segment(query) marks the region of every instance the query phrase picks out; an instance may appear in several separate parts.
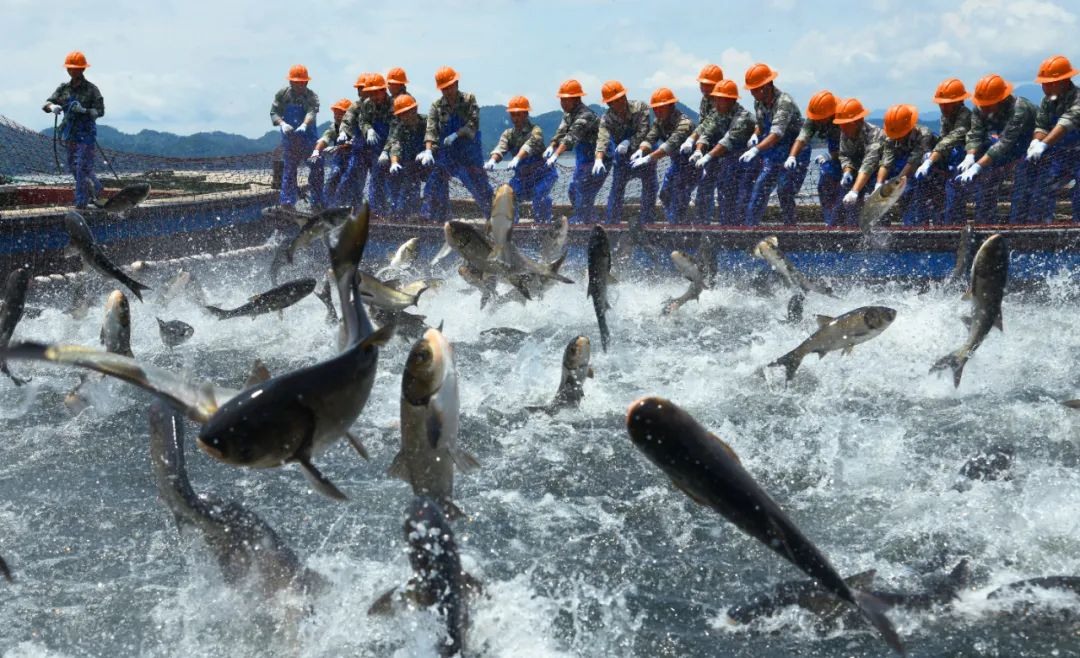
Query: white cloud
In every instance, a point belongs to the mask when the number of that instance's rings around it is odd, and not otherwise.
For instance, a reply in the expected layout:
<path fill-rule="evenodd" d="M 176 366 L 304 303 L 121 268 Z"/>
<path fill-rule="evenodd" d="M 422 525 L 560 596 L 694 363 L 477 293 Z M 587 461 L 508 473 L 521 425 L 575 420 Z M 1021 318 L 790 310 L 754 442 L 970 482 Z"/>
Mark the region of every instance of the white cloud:
<path fill-rule="evenodd" d="M 771 9 L 784 12 L 789 11 L 794 8 L 796 3 L 795 0 L 769 0 L 769 5 Z"/>

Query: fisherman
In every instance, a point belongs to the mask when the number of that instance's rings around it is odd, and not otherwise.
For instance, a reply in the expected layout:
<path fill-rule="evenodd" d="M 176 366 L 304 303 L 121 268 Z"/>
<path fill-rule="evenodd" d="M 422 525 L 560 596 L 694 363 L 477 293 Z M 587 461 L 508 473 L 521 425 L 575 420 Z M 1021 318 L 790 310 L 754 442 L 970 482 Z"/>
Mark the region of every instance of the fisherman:
<path fill-rule="evenodd" d="M 364 99 L 360 104 L 357 139 L 362 137 L 365 141 L 370 179 L 368 199 L 372 212 L 379 216 L 385 216 L 390 210 L 389 203 L 390 187 L 388 177 L 389 155 L 383 148 L 388 137 L 393 113 L 393 102 L 387 91 L 387 83 L 380 73 L 372 73 L 368 76 L 363 92 Z"/>
<path fill-rule="evenodd" d="M 507 110 L 513 125 L 502 132 L 498 143 L 483 168 L 492 171 L 507 153 L 514 153 L 506 168 L 514 172 L 509 184 L 513 190 L 515 200 L 530 195 L 535 222 L 552 223 L 552 207 L 551 190 L 558 178 L 557 170 L 546 166 L 541 156 L 545 143 L 542 128 L 531 123 L 529 115 L 532 107 L 525 96 L 515 96 L 509 100 Z M 515 204 L 515 223 L 518 216 L 518 208 Z"/>
<path fill-rule="evenodd" d="M 715 206 L 717 222 L 724 225 L 733 225 L 742 222 L 742 209 L 746 208 L 747 174 L 748 167 L 739 161 L 739 156 L 745 151 L 748 140 L 755 132 L 755 117 L 738 103 L 738 87 L 734 80 L 722 80 L 715 85 L 711 94 L 713 109 L 698 129 L 697 149 L 688 160 L 701 171 L 696 200 L 698 221 L 701 225 L 713 222 Z"/>
<path fill-rule="evenodd" d="M 343 148 L 348 154 L 348 162 L 345 172 L 341 177 L 335 195 L 336 204 L 342 206 L 360 206 L 364 199 L 364 191 L 367 184 L 369 159 L 363 136 L 358 135 L 360 118 L 364 97 L 364 92 L 370 73 L 365 72 L 360 74 L 354 84 L 358 99 L 351 104 L 344 117 L 338 139 L 339 148 Z"/>
<path fill-rule="evenodd" d="M 309 159 L 309 164 L 314 164 L 324 158 L 324 151 L 328 148 L 333 146 L 330 161 L 329 174 L 326 178 L 324 186 L 324 200 L 330 205 L 335 205 L 335 192 L 348 164 L 348 152 L 336 144 L 340 134 L 343 121 L 346 112 L 352 104 L 348 98 L 342 98 L 331 107 L 334 119 L 316 143 Z"/>
<path fill-rule="evenodd" d="M 388 154 L 391 196 L 391 217 L 399 221 L 419 215 L 421 210 L 420 191 L 421 182 L 427 175 L 426 169 L 416 159 L 425 149 L 424 139 L 426 131 L 427 117 L 419 113 L 416 100 L 409 94 L 403 93 L 394 97 L 393 106 L 394 118 L 384 152 Z"/>
<path fill-rule="evenodd" d="M 658 195 L 663 206 L 668 223 L 677 223 L 684 219 L 696 179 L 696 170 L 687 159 L 678 156 L 678 148 L 694 130 L 694 123 L 676 107 L 677 99 L 670 89 L 662 87 L 654 91 L 649 102 L 656 119 L 631 160 L 631 167 L 637 168 L 654 166 L 659 159 L 671 156 L 671 163 L 664 176 Z"/>
<path fill-rule="evenodd" d="M 586 94 L 577 80 L 570 79 L 562 83 L 557 94 L 563 113 L 561 122 L 550 144 L 543 154 L 548 168 L 554 168 L 560 156 L 566 151 L 573 149 L 575 156 L 575 168 L 568 190 L 573 209 L 570 223 L 592 223 L 595 210 L 595 199 L 606 177 L 605 171 L 592 172 L 588 163 L 590 156 L 594 156 L 597 149 L 599 122 L 597 115 L 581 100 Z"/>
<path fill-rule="evenodd" d="M 96 86 L 85 78 L 84 73 L 89 66 L 85 54 L 75 50 L 66 56 L 64 65 L 71 80 L 60 84 L 43 106 L 43 111 L 57 115 L 65 114 L 55 137 L 64 141 L 67 151 L 67 166 L 74 179 L 74 202 L 76 208 L 82 209 L 99 196 L 103 187 L 94 173 L 94 151 L 96 144 L 96 120 L 104 114 L 104 104 L 102 95 Z"/>
<path fill-rule="evenodd" d="M 424 190 L 424 216 L 441 223 L 449 218 L 449 180 L 451 176 L 457 177 L 469 191 L 475 200 L 483 217 L 490 216 L 493 191 L 482 167 L 481 136 L 479 121 L 479 108 L 474 94 L 459 92 L 459 74 L 449 66 L 438 69 L 434 80 L 442 96 L 433 102 L 426 122 L 425 150 L 417 156 L 417 161 L 431 169 Z"/>
<path fill-rule="evenodd" d="M 796 156 L 796 166 L 791 169 L 784 168 L 784 162 L 801 130 L 803 122 L 800 111 L 791 96 L 775 87 L 774 80 L 779 74 L 764 63 L 758 63 L 748 69 L 745 76 L 745 87 L 754 95 L 757 124 L 755 138 L 751 138 L 750 147 L 739 159 L 744 163 L 751 163 L 760 153 L 762 157 L 759 171 L 753 185 L 746 211 L 746 225 L 761 224 L 772 189 L 776 188 L 784 225 L 795 225 L 795 198 L 808 172 L 810 152 L 805 151 Z"/>
<path fill-rule="evenodd" d="M 409 82 L 405 71 L 402 67 L 394 67 L 389 70 L 386 75 L 386 79 L 387 89 L 390 95 L 395 98 L 400 95 L 408 93 L 406 86 Z"/>
<path fill-rule="evenodd" d="M 889 107 L 884 116 L 884 131 L 886 137 L 883 142 L 880 164 L 877 173 L 875 190 L 888 180 L 906 176 L 908 182 L 896 205 L 895 210 L 906 226 L 924 225 L 929 221 L 932 210 L 931 201 L 922 179 L 914 179 L 912 175 L 917 163 L 921 164 L 930 153 L 938 138 L 926 127 L 918 124 L 918 110 L 914 105 L 900 104 Z"/>
<path fill-rule="evenodd" d="M 655 166 L 631 168 L 630 155 L 632 147 L 645 141 L 651 121 L 649 108 L 643 101 L 628 100 L 626 89 L 620 81 L 611 80 L 604 83 L 601 88 L 602 100 L 608 107 L 599 123 L 592 175 L 603 176 L 609 167 L 604 162 L 605 157 L 610 159 L 611 183 L 607 205 L 605 222 L 609 224 L 621 222 L 626 185 L 631 178 L 638 178 L 641 183 L 640 205 L 638 225 L 652 223 L 657 194 L 658 180 Z"/>
<path fill-rule="evenodd" d="M 717 84 L 724 79 L 723 71 L 717 64 L 707 64 L 700 71 L 697 80 L 702 97 L 699 104 L 698 121 L 698 127 L 703 127 L 714 109 L 714 101 L 711 95 Z M 695 130 L 680 147 L 680 154 L 684 155 L 691 154 L 699 140 L 700 135 L 698 130 Z"/>
<path fill-rule="evenodd" d="M 934 148 L 916 171 L 915 180 L 924 181 L 921 186 L 933 205 L 937 206 L 944 190 L 944 208 L 940 215 L 942 223 L 950 225 L 962 223 L 968 194 L 966 189 L 955 177 L 958 167 L 966 155 L 965 146 L 966 137 L 971 125 L 971 111 L 963 102 L 971 96 L 960 79 L 952 78 L 941 81 L 932 100 L 939 105 L 941 116 L 941 136 Z"/>
<path fill-rule="evenodd" d="M 966 137 L 967 155 L 958 167 L 960 174 L 957 178 L 961 183 L 969 184 L 986 169 L 974 188 L 976 217 L 982 222 L 994 224 L 1000 186 L 1011 173 L 1013 180 L 1009 224 L 1028 222 L 1032 180 L 1036 168 L 1025 157 L 1025 149 L 1034 135 L 1037 110 L 1029 100 L 1012 95 L 1013 85 L 996 74 L 990 74 L 981 79 L 976 86 L 973 99 L 976 109 L 973 114 L 971 127 Z"/>
<path fill-rule="evenodd" d="M 1080 93 L 1071 78 L 1079 73 L 1064 56 L 1057 55 L 1049 58 L 1042 63 L 1035 81 L 1041 84 L 1044 94 L 1036 119 L 1034 137 L 1028 148 L 1026 160 L 1037 164 L 1031 203 L 1031 221 L 1039 223 L 1053 222 L 1056 202 L 1056 189 L 1070 181 L 1080 182 Z M 1072 218 L 1074 223 L 1080 223 L 1080 184 L 1075 184 L 1072 191 Z"/>
<path fill-rule="evenodd" d="M 867 187 L 879 166 L 884 135 L 880 128 L 865 121 L 869 113 L 857 98 L 850 98 L 839 102 L 833 122 L 840 127 L 841 135 L 839 152 L 842 172 L 841 189 L 847 191 L 842 200 L 838 218 L 842 225 L 853 226 L 857 225 L 859 212 L 863 198 L 869 191 Z"/>
<path fill-rule="evenodd" d="M 272 123 L 280 129 L 282 136 L 283 169 L 279 202 L 283 208 L 292 209 L 296 204 L 298 195 L 297 170 L 300 163 L 313 148 L 318 138 L 316 117 L 319 109 L 319 97 L 307 86 L 311 79 L 305 66 L 295 65 L 290 68 L 287 78 L 290 84 L 276 93 L 270 112 Z M 319 160 L 309 164 L 309 200 L 314 208 L 321 208 L 323 204 L 323 163 Z"/>
<path fill-rule="evenodd" d="M 833 122 L 838 100 L 829 90 L 822 90 L 812 96 L 807 107 L 807 117 L 784 163 L 785 171 L 795 171 L 799 166 L 799 156 L 803 150 L 809 148 L 812 141 L 817 138 L 824 142 L 827 152 L 818 156 L 815 162 L 820 166 L 817 187 L 819 202 L 826 226 L 834 226 L 837 222 L 842 194 L 841 189 L 841 181 L 842 175 L 839 150 L 841 135 L 840 127 Z"/>

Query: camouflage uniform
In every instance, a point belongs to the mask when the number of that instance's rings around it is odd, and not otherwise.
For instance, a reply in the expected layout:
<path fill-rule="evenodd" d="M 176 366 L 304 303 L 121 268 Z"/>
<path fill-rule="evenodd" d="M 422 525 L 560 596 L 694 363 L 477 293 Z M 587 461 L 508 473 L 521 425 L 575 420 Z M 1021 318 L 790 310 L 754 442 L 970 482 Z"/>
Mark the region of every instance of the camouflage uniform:
<path fill-rule="evenodd" d="M 605 223 L 618 223 L 622 220 L 626 184 L 633 178 L 638 178 L 641 182 L 639 205 L 638 225 L 647 224 L 653 221 L 658 185 L 656 165 L 651 164 L 635 169 L 631 167 L 629 157 L 646 138 L 650 129 L 652 112 L 646 103 L 628 99 L 627 114 L 624 118 L 609 108 L 600 119 L 595 150 L 595 158 L 609 157 L 611 184 L 605 215 Z M 616 146 L 623 141 L 628 141 L 627 153 L 619 153 Z"/>
<path fill-rule="evenodd" d="M 370 174 L 369 192 L 368 197 L 372 212 L 381 216 L 389 214 L 392 194 L 388 168 L 389 162 L 379 162 L 379 157 L 388 138 L 392 121 L 394 117 L 392 101 L 388 95 L 382 99 L 366 98 L 359 103 L 359 110 L 356 117 L 357 122 L 353 150 L 360 144 L 364 145 L 362 151 L 368 160 L 367 164 Z M 367 137 L 369 129 L 375 132 L 377 140 L 376 144 L 367 144 Z"/>
<path fill-rule="evenodd" d="M 802 128 L 803 120 L 798 106 L 790 95 L 774 87 L 773 103 L 769 105 L 755 99 L 755 115 L 762 140 L 771 135 L 778 135 L 779 141 L 771 148 L 759 155 L 757 164 L 760 168 L 748 196 L 745 221 L 747 225 L 757 225 L 762 221 L 769 198 L 775 187 L 784 223 L 792 226 L 795 222 L 795 196 L 801 187 L 809 168 L 810 150 L 804 148 L 797 158 L 797 167 L 792 171 L 782 166 Z"/>
<path fill-rule="evenodd" d="M 887 177 L 892 178 L 898 175 L 906 167 L 910 164 L 913 171 L 931 151 L 937 140 L 937 136 L 924 126 L 916 125 L 908 135 L 898 140 L 889 139 L 886 135 L 883 141 L 882 152 L 879 168 L 885 169 Z M 928 222 L 933 209 L 929 183 L 926 178 L 920 179 L 909 173 L 907 184 L 893 211 L 900 216 L 905 225 L 922 225 Z"/>
<path fill-rule="evenodd" d="M 1027 99 L 1011 95 L 1002 102 L 999 110 L 989 117 L 980 107 L 973 112 L 971 126 L 966 138 L 966 147 L 969 152 L 973 151 L 977 159 L 984 155 L 990 159 L 992 164 L 966 185 L 973 188 L 976 217 L 982 222 L 995 223 L 1000 187 L 1011 172 L 1013 179 L 1013 186 L 1008 223 L 1023 223 L 1029 221 L 1029 211 L 1036 168 L 1025 157 L 1027 148 L 1034 134 L 1037 108 Z"/>
<path fill-rule="evenodd" d="M 747 142 L 755 129 L 754 116 L 736 101 L 729 112 L 722 114 L 714 109 L 699 126 L 696 145 L 710 149 L 721 144 L 726 150 L 724 155 L 711 159 L 703 168 L 699 179 L 695 204 L 699 223 L 704 224 L 713 223 L 714 217 L 719 224 L 737 224 L 740 220 L 741 209 L 745 207 L 748 188 L 746 179 L 751 169 L 739 161 L 739 156 L 745 151 Z"/>
<path fill-rule="evenodd" d="M 273 124 L 280 122 L 290 125 L 294 130 L 281 136 L 283 171 L 279 201 L 281 205 L 295 205 L 299 195 L 297 172 L 299 164 L 308 158 L 318 139 L 316 118 L 319 108 L 319 100 L 317 94 L 306 86 L 294 91 L 291 85 L 280 89 L 275 95 L 269 114 Z M 308 187 L 309 199 L 314 207 L 324 206 L 323 192 L 324 166 L 321 158 L 309 164 Z M 301 133 L 295 129 L 306 123 L 307 127 Z"/>
<path fill-rule="evenodd" d="M 503 131 L 497 145 L 491 155 L 498 155 L 502 158 L 508 156 L 512 158 L 516 156 L 523 146 L 527 146 L 527 155 L 538 156 L 543 152 L 545 145 L 542 128 L 534 125 L 530 122 L 526 122 L 522 128 L 510 127 Z"/>
<path fill-rule="evenodd" d="M 1054 100 L 1044 96 L 1036 116 L 1035 131 L 1049 134 L 1058 125 L 1068 131 L 1052 145 L 1047 150 L 1035 164 L 1036 171 L 1032 193 L 1031 221 L 1039 223 L 1052 221 L 1056 199 L 1055 190 L 1073 180 L 1078 183 L 1073 187 L 1071 195 L 1072 219 L 1074 223 L 1080 223 L 1080 148 L 1080 91 L 1071 81 L 1066 90 Z"/>
<path fill-rule="evenodd" d="M 425 140 L 427 116 L 418 113 L 418 121 L 411 127 L 396 116 L 392 122 L 389 135 L 383 150 L 392 160 L 396 159 L 403 169 L 389 176 L 391 216 L 394 220 L 401 221 L 419 215 L 421 211 L 421 183 L 428 174 L 425 168 L 415 158 L 425 150 Z"/>
<path fill-rule="evenodd" d="M 702 97 L 699 105 L 698 120 L 699 129 L 705 126 L 710 117 L 717 112 L 710 96 L 707 95 Z"/>
<path fill-rule="evenodd" d="M 655 148 L 669 155 L 671 162 L 660 185 L 659 196 L 668 223 L 677 223 L 683 219 L 689 206 L 691 196 L 697 181 L 697 170 L 687 159 L 679 153 L 679 148 L 694 130 L 694 122 L 673 105 L 667 119 L 654 121 L 646 135 L 643 145 L 653 146 L 659 143 Z"/>
<path fill-rule="evenodd" d="M 358 206 L 362 204 L 369 174 L 371 169 L 371 158 L 365 140 L 365 135 L 360 133 L 361 116 L 365 99 L 354 100 L 345 113 L 339 131 L 339 140 L 350 145 L 347 155 L 347 163 L 345 171 L 340 177 L 334 196 L 334 204 L 341 206 Z"/>
<path fill-rule="evenodd" d="M 96 142 L 96 119 L 104 115 L 105 109 L 102 95 L 94 84 L 83 78 L 79 84 L 75 85 L 70 81 L 60 84 L 47 101 L 63 108 L 63 119 L 59 125 L 57 137 L 64 140 L 67 153 L 67 166 L 74 179 L 74 203 L 77 208 L 86 208 L 91 198 L 95 198 L 101 193 L 103 186 L 94 173 L 94 149 Z M 69 108 L 76 101 L 83 107 L 84 113 L 72 112 Z M 97 117 L 91 117 L 88 110 L 96 110 Z"/>
<path fill-rule="evenodd" d="M 939 155 L 939 160 L 933 167 L 924 186 L 935 203 L 944 188 L 944 207 L 941 213 L 941 219 L 943 224 L 956 224 L 962 220 L 969 191 L 955 178 L 957 167 L 966 156 L 965 143 L 971 123 L 972 111 L 962 104 L 952 117 L 941 115 L 941 136 L 932 151 Z"/>
<path fill-rule="evenodd" d="M 579 102 L 573 110 L 565 112 L 551 143 L 553 145 L 562 145 L 565 151 L 573 150 L 575 157 L 575 168 L 568 190 L 573 208 L 570 223 L 590 223 L 594 221 L 595 199 L 607 175 L 592 175 L 591 168 L 595 152 L 599 148 L 597 144 L 599 120 L 596 114 L 583 102 Z"/>
<path fill-rule="evenodd" d="M 473 196 L 483 216 L 490 216 L 493 192 L 484 170 L 481 145 L 482 140 L 479 122 L 479 108 L 475 96 L 469 93 L 459 92 L 453 108 L 444 97 L 440 97 L 433 102 L 427 118 L 425 140 L 431 143 L 435 160 L 425 186 L 423 215 L 437 221 L 444 221 L 449 218 L 449 181 L 452 176 L 458 178 Z M 458 138 L 449 146 L 444 146 L 443 141 L 452 133 L 458 133 Z"/>
<path fill-rule="evenodd" d="M 820 169 L 817 185 L 817 191 L 824 221 L 827 226 L 834 226 L 838 216 L 839 206 L 842 200 L 841 183 L 842 174 L 839 156 L 839 148 L 841 133 L 839 126 L 833 123 L 831 119 L 817 120 L 806 118 L 797 139 L 806 146 L 802 150 L 809 152 L 814 139 L 822 139 L 829 154 L 818 160 Z"/>
<path fill-rule="evenodd" d="M 526 197 L 530 197 L 535 221 L 549 224 L 552 220 L 552 207 L 551 190 L 558 178 L 556 168 L 547 167 L 542 157 L 545 143 L 542 128 L 526 121 L 521 128 L 513 126 L 503 131 L 492 155 L 515 157 L 524 147 L 526 154 L 516 166 L 509 182 L 515 196 L 515 222 L 517 218 L 519 205 Z"/>
<path fill-rule="evenodd" d="M 883 132 L 879 127 L 864 121 L 858 135 L 854 138 L 849 138 L 843 134 L 840 141 L 840 159 L 842 170 L 851 170 L 857 174 L 864 173 L 871 176 L 875 174 L 880 164 L 883 145 L 885 137 Z"/>

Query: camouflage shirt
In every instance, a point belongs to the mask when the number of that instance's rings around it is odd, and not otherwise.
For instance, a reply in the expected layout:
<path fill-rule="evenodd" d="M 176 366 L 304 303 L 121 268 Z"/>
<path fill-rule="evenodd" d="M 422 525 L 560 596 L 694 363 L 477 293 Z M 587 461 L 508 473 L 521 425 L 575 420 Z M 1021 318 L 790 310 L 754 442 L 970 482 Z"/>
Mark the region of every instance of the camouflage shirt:
<path fill-rule="evenodd" d="M 715 108 L 711 99 L 711 96 L 703 96 L 700 102 L 699 107 L 698 127 L 701 128 L 705 126 L 706 122 L 710 116 L 715 113 Z"/>
<path fill-rule="evenodd" d="M 387 97 L 385 102 L 377 102 L 371 99 L 364 99 L 360 106 L 358 119 L 359 123 L 359 134 L 367 135 L 367 129 L 373 129 L 375 123 L 382 123 L 389 126 L 393 118 L 393 102 Z"/>
<path fill-rule="evenodd" d="M 835 124 L 830 120 L 819 120 L 807 119 L 803 124 L 800 130 L 797 140 L 809 145 L 814 138 L 819 138 L 825 142 L 831 152 L 833 145 L 838 145 L 841 140 L 841 132 L 839 126 Z"/>
<path fill-rule="evenodd" d="M 1002 103 L 1002 108 L 992 116 L 988 116 L 979 108 L 972 113 L 971 127 L 966 137 L 966 150 L 975 152 L 976 156 L 985 155 L 995 164 L 1012 154 L 1018 153 L 1027 146 L 1033 135 L 1037 110 L 1031 102 L 1021 97 L 1011 96 Z M 990 133 L 998 134 L 998 142 L 991 145 Z"/>
<path fill-rule="evenodd" d="M 840 159 L 842 170 L 854 170 L 859 173 L 874 174 L 879 166 L 883 142 L 885 138 L 882 130 L 876 126 L 864 121 L 862 128 L 854 139 L 850 139 L 845 135 L 841 134 L 840 147 Z"/>
<path fill-rule="evenodd" d="M 344 123 L 343 119 L 340 123 L 331 122 L 331 123 L 321 136 L 319 141 L 323 142 L 323 144 L 330 146 L 334 146 L 338 137 L 341 127 Z"/>
<path fill-rule="evenodd" d="M 63 136 L 68 135 L 69 123 L 81 123 L 87 121 L 93 122 L 95 119 L 85 114 L 68 113 L 67 109 L 70 103 L 77 100 L 85 110 L 93 109 L 97 111 L 97 118 L 103 117 L 105 110 L 103 98 L 99 90 L 95 85 L 84 78 L 78 86 L 74 86 L 70 80 L 60 84 L 47 101 L 60 106 L 64 108 L 63 118 L 59 127 L 59 134 Z"/>
<path fill-rule="evenodd" d="M 650 127 L 643 142 L 651 147 L 660 140 L 664 142 L 657 148 L 668 154 L 677 153 L 680 146 L 694 130 L 693 121 L 672 105 L 672 110 L 665 121 L 656 120 Z"/>
<path fill-rule="evenodd" d="M 276 92 L 270 112 L 272 122 L 276 125 L 278 121 L 283 119 L 287 105 L 301 105 L 305 112 L 305 121 L 310 120 L 314 121 L 319 109 L 319 99 L 315 92 L 305 86 L 300 92 L 294 92 L 290 85 Z"/>
<path fill-rule="evenodd" d="M 908 135 L 899 140 L 894 140 L 885 136 L 883 140 L 880 163 L 880 167 L 890 170 L 899 159 L 906 159 L 908 164 L 913 163 L 917 166 L 921 163 L 924 155 L 930 152 L 937 140 L 936 135 L 927 127 L 917 124 Z"/>
<path fill-rule="evenodd" d="M 755 128 L 755 123 L 753 115 L 736 101 L 729 112 L 722 114 L 714 110 L 699 127 L 697 144 L 711 147 L 718 144 L 724 146 L 728 152 L 742 150 L 753 133 Z"/>
<path fill-rule="evenodd" d="M 474 138 L 479 131 L 479 108 L 475 96 L 469 93 L 459 92 L 456 104 L 451 108 L 444 96 L 433 101 L 426 123 L 425 141 L 435 143 L 436 149 L 441 143 L 441 136 L 453 115 L 459 117 L 463 125 L 457 130 L 461 137 L 468 138 Z"/>
<path fill-rule="evenodd" d="M 510 153 L 510 157 L 515 157 L 524 146 L 529 154 L 538 156 L 544 151 L 545 143 L 542 128 L 527 121 L 521 129 L 513 126 L 503 131 L 497 145 L 491 155 L 504 156 Z"/>
<path fill-rule="evenodd" d="M 1036 119 L 1035 129 L 1048 134 L 1055 126 L 1061 126 L 1067 130 L 1073 130 L 1080 129 L 1080 92 L 1075 84 L 1070 84 L 1066 91 L 1054 100 L 1044 96 L 1039 108 Z"/>
<path fill-rule="evenodd" d="M 384 152 L 401 160 L 413 158 L 425 149 L 425 143 L 427 127 L 427 116 L 418 113 L 418 120 L 412 128 L 399 119 L 392 122 L 388 139 L 384 147 Z"/>
<path fill-rule="evenodd" d="M 970 128 L 972 113 L 967 106 L 961 105 L 959 110 L 951 117 L 941 114 L 941 137 L 933 150 L 941 156 L 947 159 L 954 148 L 964 148 L 967 134 Z"/>
<path fill-rule="evenodd" d="M 764 103 L 756 100 L 754 102 L 757 125 L 762 130 L 762 140 L 766 137 L 765 130 L 768 125 L 768 134 L 774 134 L 779 136 L 781 143 L 789 140 L 793 142 L 798 136 L 803 124 L 800 110 L 790 95 L 775 88 L 774 101 L 772 107 L 766 107 Z"/>
<path fill-rule="evenodd" d="M 578 144 L 595 145 L 597 142 L 600 119 L 584 102 L 580 102 L 575 109 L 570 112 L 564 112 L 561 122 L 553 138 L 552 143 L 557 145 L 561 143 L 566 151 L 574 149 Z"/>
<path fill-rule="evenodd" d="M 651 123 L 651 111 L 647 104 L 641 101 L 628 100 L 628 115 L 624 118 L 609 109 L 599 121 L 599 127 L 597 135 L 597 155 L 602 157 L 611 142 L 615 142 L 616 145 L 624 140 L 629 140 L 631 150 L 646 139 Z"/>

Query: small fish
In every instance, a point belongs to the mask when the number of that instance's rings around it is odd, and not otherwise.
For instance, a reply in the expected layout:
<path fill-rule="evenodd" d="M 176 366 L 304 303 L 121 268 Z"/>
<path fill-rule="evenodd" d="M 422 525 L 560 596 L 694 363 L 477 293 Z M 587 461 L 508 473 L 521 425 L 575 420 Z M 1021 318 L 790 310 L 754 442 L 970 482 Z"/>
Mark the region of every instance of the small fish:
<path fill-rule="evenodd" d="M 326 319 L 326 323 L 330 325 L 338 325 L 339 319 L 332 297 L 330 282 L 332 278 L 332 272 L 329 272 L 327 278 L 323 280 L 323 285 L 313 294 L 324 304 L 327 310 Z"/>
<path fill-rule="evenodd" d="M 379 307 L 385 310 L 398 311 L 417 305 L 421 294 L 429 288 L 425 285 L 421 286 L 416 292 L 406 292 L 363 272 L 358 272 L 357 275 L 361 297 L 364 302 L 370 305 Z"/>
<path fill-rule="evenodd" d="M 796 293 L 791 297 L 787 306 L 787 314 L 786 318 L 788 323 L 792 324 L 796 324 L 802 321 L 803 317 L 805 296 L 800 293 Z"/>
<path fill-rule="evenodd" d="M 540 258 L 541 262 L 553 262 L 563 257 L 566 252 L 566 248 L 569 229 L 569 222 L 567 216 L 562 216 L 559 221 L 555 222 L 552 226 L 544 230 L 541 236 L 541 241 Z"/>
<path fill-rule="evenodd" d="M 112 278 L 124 285 L 142 302 L 142 291 L 152 289 L 128 276 L 107 258 L 93 237 L 85 220 L 77 211 L 67 211 L 64 216 L 64 226 L 70 238 L 70 247 L 74 249 L 82 259 L 85 265 L 108 277 Z"/>
<path fill-rule="evenodd" d="M 222 309 L 214 306 L 203 307 L 218 319 L 222 320 L 246 316 L 253 318 L 259 315 L 284 309 L 298 302 L 313 292 L 316 285 L 315 278 L 305 278 L 280 285 L 266 292 L 251 296 L 248 302 L 239 307 L 229 310 Z"/>
<path fill-rule="evenodd" d="M 276 252 L 270 266 L 270 277 L 272 282 L 276 283 L 280 270 L 286 263 L 290 264 L 294 262 L 296 252 L 300 249 L 305 248 L 318 238 L 326 236 L 332 231 L 343 224 L 352 214 L 352 208 L 348 207 L 327 208 L 305 219 L 298 234 L 286 243 L 282 244 Z"/>
<path fill-rule="evenodd" d="M 820 328 L 792 351 L 768 365 L 773 366 L 783 366 L 786 370 L 786 379 L 791 381 L 805 356 L 815 352 L 821 359 L 829 352 L 841 350 L 844 355 L 850 354 L 854 346 L 867 341 L 879 335 L 892 323 L 896 316 L 896 310 L 887 307 L 877 306 L 870 306 L 855 309 L 836 318 L 820 315 L 816 317 Z"/>
<path fill-rule="evenodd" d="M 8 565 L 4 559 L 0 556 L 0 573 L 9 583 L 14 582 L 14 578 L 12 573 Z"/>
<path fill-rule="evenodd" d="M 865 197 L 859 216 L 859 225 L 864 234 L 873 230 L 881 219 L 897 202 L 905 190 L 907 183 L 907 176 L 900 176 L 887 181 L 880 187 Z"/>
<path fill-rule="evenodd" d="M 677 269 L 690 283 L 688 290 L 680 297 L 665 301 L 662 314 L 667 315 L 676 311 L 684 304 L 691 300 L 698 300 L 705 286 L 704 276 L 701 269 L 690 255 L 680 251 L 672 251 L 671 258 Z"/>
<path fill-rule="evenodd" d="M 27 293 L 31 277 L 30 270 L 26 268 L 16 268 L 10 272 L 6 280 L 3 299 L 0 303 L 0 349 L 7 349 L 14 332 L 24 313 Z M 0 359 L 0 372 L 8 376 L 17 387 L 30 382 L 31 378 L 23 379 L 12 374 L 6 361 Z"/>
<path fill-rule="evenodd" d="M 606 314 L 611 307 L 607 295 L 607 287 L 612 278 L 610 273 L 611 265 L 611 258 L 610 245 L 606 232 L 601 225 L 595 225 L 588 244 L 588 273 L 587 296 L 591 298 L 598 323 L 601 336 L 602 350 L 606 352 L 610 337 Z"/>
<path fill-rule="evenodd" d="M 408 270 L 415 262 L 418 254 L 420 241 L 418 237 L 414 237 L 401 244 L 395 252 L 389 264 L 376 273 L 376 277 L 383 278 L 386 274 L 391 272 Z"/>
<path fill-rule="evenodd" d="M 976 252 L 976 235 L 973 221 L 967 221 L 960 232 L 954 268 L 946 280 L 946 284 L 953 284 L 962 283 L 965 287 L 970 285 L 970 277 L 972 262 Z"/>
<path fill-rule="evenodd" d="M 751 254 L 766 261 L 772 269 L 783 277 L 791 288 L 805 292 L 815 292 L 831 296 L 833 291 L 826 285 L 814 282 L 809 279 L 792 264 L 778 247 L 779 241 L 776 236 L 769 236 L 757 244 Z"/>
<path fill-rule="evenodd" d="M 504 257 L 503 252 L 511 241 L 511 234 L 514 223 L 514 196 L 512 188 L 506 183 L 498 187 L 494 194 L 491 213 L 487 225 L 488 234 L 492 243 L 492 249 L 488 257 L 491 260 L 497 260 Z"/>
<path fill-rule="evenodd" d="M 182 321 L 178 320 L 163 321 L 162 319 L 156 318 L 159 328 L 159 333 L 163 344 L 169 348 L 173 348 L 189 340 L 194 334 L 194 327 Z"/>
<path fill-rule="evenodd" d="M 151 190 L 151 185 L 148 183 L 136 183 L 127 185 L 113 195 L 106 201 L 102 202 L 95 200 L 94 205 L 108 213 L 119 213 L 124 212 L 133 208 L 147 198 Z"/>
<path fill-rule="evenodd" d="M 131 322 L 130 305 L 125 295 L 119 290 L 114 290 L 107 299 L 105 315 L 99 336 L 100 342 L 108 352 L 133 358 L 130 341 L 131 337 Z"/>
<path fill-rule="evenodd" d="M 594 371 L 590 365 L 591 351 L 591 344 L 589 338 L 585 336 L 578 336 L 570 340 L 564 351 L 560 383 L 553 401 L 549 405 L 525 407 L 530 411 L 540 411 L 553 414 L 564 408 L 577 408 L 584 396 L 583 385 L 586 379 L 594 376 Z"/>

